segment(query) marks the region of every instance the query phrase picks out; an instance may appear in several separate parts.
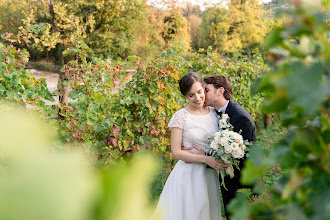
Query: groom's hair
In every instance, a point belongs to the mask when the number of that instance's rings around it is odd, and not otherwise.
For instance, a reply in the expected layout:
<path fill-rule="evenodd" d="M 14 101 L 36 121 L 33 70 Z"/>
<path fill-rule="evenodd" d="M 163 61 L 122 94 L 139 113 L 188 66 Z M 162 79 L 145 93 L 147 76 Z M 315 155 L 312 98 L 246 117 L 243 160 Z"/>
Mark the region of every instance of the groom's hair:
<path fill-rule="evenodd" d="M 224 95 L 225 99 L 229 100 L 233 98 L 233 88 L 231 83 L 226 76 L 222 75 L 211 75 L 213 76 L 208 76 L 204 78 L 204 82 L 207 84 L 211 84 L 217 89 L 221 87 L 223 87 L 225 91 L 224 90 Z"/>

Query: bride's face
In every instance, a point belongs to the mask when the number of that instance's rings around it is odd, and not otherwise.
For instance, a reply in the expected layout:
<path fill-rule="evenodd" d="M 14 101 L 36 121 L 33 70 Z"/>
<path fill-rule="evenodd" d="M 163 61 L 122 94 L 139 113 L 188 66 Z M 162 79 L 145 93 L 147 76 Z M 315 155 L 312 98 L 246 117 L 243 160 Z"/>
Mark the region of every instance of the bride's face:
<path fill-rule="evenodd" d="M 205 99 L 205 97 L 204 88 L 200 82 L 195 82 L 191 87 L 189 91 L 186 95 L 185 97 L 188 99 L 189 103 L 192 107 L 198 108 L 203 107 Z"/>

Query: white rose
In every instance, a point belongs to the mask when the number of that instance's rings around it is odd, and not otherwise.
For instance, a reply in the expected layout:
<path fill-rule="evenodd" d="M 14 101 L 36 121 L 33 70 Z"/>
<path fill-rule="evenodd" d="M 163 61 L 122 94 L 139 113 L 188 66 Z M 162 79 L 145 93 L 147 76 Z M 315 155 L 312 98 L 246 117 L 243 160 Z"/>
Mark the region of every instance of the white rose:
<path fill-rule="evenodd" d="M 237 133 L 233 133 L 233 138 L 236 140 L 242 140 L 243 139 L 241 135 Z"/>
<path fill-rule="evenodd" d="M 228 114 L 222 114 L 222 120 L 227 120 L 229 118 Z"/>
<path fill-rule="evenodd" d="M 228 138 L 224 137 L 223 136 L 220 140 L 221 145 L 223 146 L 228 145 Z"/>
<path fill-rule="evenodd" d="M 219 132 L 217 132 L 214 134 L 215 140 L 220 140 L 221 136 L 221 133 Z"/>
<path fill-rule="evenodd" d="M 228 134 L 229 138 L 233 139 L 236 133 L 233 131 L 229 131 Z"/>
<path fill-rule="evenodd" d="M 218 146 L 215 141 L 212 141 L 210 145 L 211 148 L 216 150 L 217 148 L 218 150 Z"/>
<path fill-rule="evenodd" d="M 241 154 L 241 158 L 243 158 L 245 153 L 244 154 L 244 150 L 240 150 Z"/>
<path fill-rule="evenodd" d="M 222 132 L 222 137 L 230 138 L 229 137 L 229 133 L 228 132 L 230 131 L 224 130 Z"/>
<path fill-rule="evenodd" d="M 228 144 L 224 146 L 225 152 L 226 153 L 231 153 L 232 151 L 232 147 L 231 149 L 230 144 L 229 146 Z"/>
<path fill-rule="evenodd" d="M 238 139 L 237 142 L 239 145 L 244 145 L 243 142 L 243 140 L 242 139 Z"/>
<path fill-rule="evenodd" d="M 239 151 L 240 153 L 240 157 L 238 158 L 243 158 L 244 156 L 244 149 L 243 151 L 240 147 Z"/>
<path fill-rule="evenodd" d="M 219 131 L 215 133 L 214 136 L 219 137 L 217 136 L 221 136 L 221 132 Z"/>
<path fill-rule="evenodd" d="M 241 144 L 242 151 L 243 150 L 247 149 L 245 148 L 247 147 L 243 144 Z"/>
<path fill-rule="evenodd" d="M 238 150 L 233 150 L 232 153 L 233 157 L 236 158 L 241 158 L 242 156 L 242 152 L 239 148 Z"/>

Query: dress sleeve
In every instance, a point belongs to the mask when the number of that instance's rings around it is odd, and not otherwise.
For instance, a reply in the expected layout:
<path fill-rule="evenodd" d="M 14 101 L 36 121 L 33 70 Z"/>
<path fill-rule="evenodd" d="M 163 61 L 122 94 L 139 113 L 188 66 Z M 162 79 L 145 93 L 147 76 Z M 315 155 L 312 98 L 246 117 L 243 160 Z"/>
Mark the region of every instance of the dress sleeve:
<path fill-rule="evenodd" d="M 174 114 L 170 120 L 170 123 L 169 121 L 168 126 L 172 128 L 173 127 L 177 127 L 183 129 L 184 126 L 187 118 L 188 116 L 188 114 L 182 109 L 180 110 Z"/>

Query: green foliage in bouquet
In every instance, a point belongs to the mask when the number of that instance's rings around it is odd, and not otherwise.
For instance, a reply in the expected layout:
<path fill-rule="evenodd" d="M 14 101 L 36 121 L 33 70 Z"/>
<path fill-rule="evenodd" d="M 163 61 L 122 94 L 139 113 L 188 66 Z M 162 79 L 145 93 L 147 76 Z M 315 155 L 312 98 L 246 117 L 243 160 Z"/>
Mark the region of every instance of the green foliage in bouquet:
<path fill-rule="evenodd" d="M 285 170 L 280 178 L 276 178 L 270 181 L 274 182 L 269 190 L 269 198 L 249 203 L 246 198 L 239 193 L 236 199 L 231 205 L 233 219 L 259 218 L 268 219 L 330 219 L 329 189 L 330 179 L 330 128 L 329 107 L 330 87 L 329 74 L 330 68 L 329 14 L 330 4 L 326 1 L 296 1 L 294 7 L 286 11 L 286 15 L 290 18 L 290 22 L 281 27 L 276 27 L 267 40 L 267 46 L 272 49 L 269 57 L 274 63 L 274 72 L 267 73 L 258 84 L 258 90 L 265 92 L 265 98 L 262 109 L 268 113 L 275 112 L 280 114 L 282 125 L 290 129 L 288 135 L 272 149 L 268 159 L 264 158 L 263 152 L 257 148 L 252 149 L 250 153 L 251 156 L 243 171 L 242 182 L 247 183 L 259 183 L 254 189 L 258 191 L 265 190 L 265 184 L 261 180 L 267 169 L 275 164 L 281 169 Z"/>

